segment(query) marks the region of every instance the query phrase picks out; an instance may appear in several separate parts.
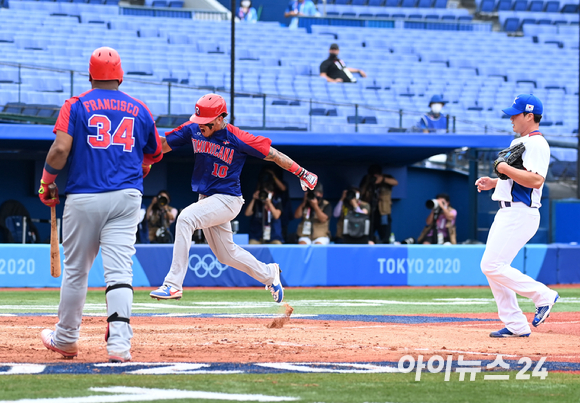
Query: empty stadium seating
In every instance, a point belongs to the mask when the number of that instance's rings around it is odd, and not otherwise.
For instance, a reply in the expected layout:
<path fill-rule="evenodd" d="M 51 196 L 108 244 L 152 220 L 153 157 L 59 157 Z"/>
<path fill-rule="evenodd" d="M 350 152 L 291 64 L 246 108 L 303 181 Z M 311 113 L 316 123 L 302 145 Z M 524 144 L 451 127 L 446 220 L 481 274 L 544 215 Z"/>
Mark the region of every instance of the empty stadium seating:
<path fill-rule="evenodd" d="M 349 132 L 384 133 L 393 128 L 411 128 L 428 108 L 428 101 L 433 94 L 442 94 L 448 102 L 443 112 L 454 116 L 452 127 L 461 132 L 511 132 L 509 120 L 503 119 L 501 109 L 520 92 L 534 92 L 547 104 L 542 130 L 549 134 L 574 135 L 578 119 L 578 27 L 567 24 L 550 25 L 524 24 L 524 37 L 511 37 L 502 32 L 436 31 L 417 29 L 395 29 L 313 26 L 310 34 L 304 29 L 291 30 L 271 22 L 237 25 L 235 89 L 241 95 L 236 98 L 235 123 L 240 126 L 286 128 L 342 133 Z M 0 105 L 16 102 L 35 105 L 60 105 L 73 93 L 83 92 L 90 87 L 86 73 L 90 54 L 97 46 L 113 46 L 121 53 L 126 78 L 120 89 L 145 101 L 164 126 L 176 122 L 166 114 L 189 116 L 198 98 L 209 91 L 230 91 L 230 27 L 228 22 L 130 16 L 120 15 L 118 7 L 78 3 L 36 2 L 12 0 L 9 9 L 0 9 Z M 333 41 L 340 45 L 340 56 L 350 66 L 364 69 L 369 76 L 355 84 L 328 83 L 318 76 L 320 64 Z M 14 63 L 59 68 L 63 71 L 19 69 Z M 525 63 L 532 55 L 541 55 L 531 64 Z M 430 8 L 429 12 L 448 12 L 444 9 Z M 67 69 L 78 71 L 72 77 Z"/>

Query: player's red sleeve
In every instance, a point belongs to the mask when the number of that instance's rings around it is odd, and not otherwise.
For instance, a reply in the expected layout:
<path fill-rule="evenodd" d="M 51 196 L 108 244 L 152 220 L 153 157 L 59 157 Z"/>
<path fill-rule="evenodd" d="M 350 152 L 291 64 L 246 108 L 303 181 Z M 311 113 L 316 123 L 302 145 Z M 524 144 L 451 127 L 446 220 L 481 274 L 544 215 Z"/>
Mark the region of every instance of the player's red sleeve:
<path fill-rule="evenodd" d="M 70 119 L 71 109 L 72 105 L 76 103 L 79 100 L 76 96 L 65 101 L 64 105 L 61 107 L 58 118 L 54 127 L 53 132 L 55 135 L 57 131 L 61 131 L 66 133 L 71 134 L 72 130 L 69 129 L 70 125 Z"/>
<path fill-rule="evenodd" d="M 264 158 L 269 155 L 271 143 L 271 139 L 261 136 L 256 136 L 242 130 L 228 123 L 227 129 L 245 144 L 258 152 L 256 153 L 250 153 L 258 157 Z"/>

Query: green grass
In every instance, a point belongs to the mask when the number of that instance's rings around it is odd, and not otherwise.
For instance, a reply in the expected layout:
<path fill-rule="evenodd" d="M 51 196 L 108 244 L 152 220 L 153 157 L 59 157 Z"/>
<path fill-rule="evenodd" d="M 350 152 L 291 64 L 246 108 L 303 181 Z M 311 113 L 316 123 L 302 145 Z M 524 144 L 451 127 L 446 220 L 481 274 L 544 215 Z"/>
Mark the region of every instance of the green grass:
<path fill-rule="evenodd" d="M 75 397 L 99 394 L 88 390 L 89 387 L 127 386 L 151 388 L 189 390 L 228 393 L 259 394 L 274 396 L 298 397 L 300 402 L 378 402 L 422 403 L 435 402 L 487 402 L 516 403 L 578 402 L 580 394 L 580 376 L 561 373 L 550 373 L 546 380 L 539 380 L 515 381 L 515 372 L 510 372 L 511 379 L 506 381 L 485 381 L 480 373 L 475 381 L 458 381 L 458 375 L 453 372 L 451 382 L 444 382 L 443 374 L 423 374 L 419 383 L 414 380 L 414 374 L 334 374 L 216 375 L 175 375 L 171 376 L 107 375 L 69 375 L 21 376 L 0 377 L 0 399 Z M 209 400 L 162 400 L 166 402 L 204 402 Z"/>
<path fill-rule="evenodd" d="M 307 288 L 286 289 L 285 301 L 295 308 L 295 314 L 345 314 L 349 315 L 362 314 L 374 315 L 381 314 L 413 314 L 498 312 L 490 288 L 394 288 L 325 289 Z M 187 289 L 181 301 L 157 301 L 149 298 L 149 291 L 135 291 L 133 312 L 138 313 L 249 313 L 253 314 L 278 313 L 281 307 L 271 301 L 269 293 L 259 288 L 223 289 Z M 59 299 L 59 291 L 31 291 L 0 291 L 0 313 L 41 312 L 56 312 Z M 554 311 L 580 311 L 580 288 L 555 288 L 562 298 L 554 307 Z M 105 314 L 105 299 L 103 291 L 89 291 L 84 313 Z M 535 307 L 532 302 L 525 298 L 519 298 L 520 306 L 526 312 L 533 312 Z"/>

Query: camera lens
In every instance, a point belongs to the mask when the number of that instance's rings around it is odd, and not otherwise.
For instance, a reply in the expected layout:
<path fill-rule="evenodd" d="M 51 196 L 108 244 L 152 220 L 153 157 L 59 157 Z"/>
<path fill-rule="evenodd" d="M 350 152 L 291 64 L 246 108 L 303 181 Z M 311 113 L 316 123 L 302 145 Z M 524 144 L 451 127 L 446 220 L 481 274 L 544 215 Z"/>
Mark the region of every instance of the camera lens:
<path fill-rule="evenodd" d="M 265 191 L 260 191 L 259 194 L 259 199 L 263 201 L 267 199 L 268 197 L 268 193 Z"/>
<path fill-rule="evenodd" d="M 309 190 L 307 193 L 307 199 L 309 200 L 313 200 L 315 199 L 315 195 L 314 192 Z"/>
<path fill-rule="evenodd" d="M 161 207 L 163 207 L 168 204 L 168 200 L 165 196 L 161 195 L 160 194 L 157 198 L 157 204 Z"/>

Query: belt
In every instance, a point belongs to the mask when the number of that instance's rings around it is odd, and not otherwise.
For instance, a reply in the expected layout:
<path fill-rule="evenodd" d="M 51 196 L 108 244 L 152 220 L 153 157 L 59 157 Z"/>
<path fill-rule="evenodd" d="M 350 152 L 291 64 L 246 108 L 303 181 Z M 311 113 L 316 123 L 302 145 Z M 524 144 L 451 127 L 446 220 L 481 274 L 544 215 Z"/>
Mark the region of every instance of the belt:
<path fill-rule="evenodd" d="M 499 202 L 499 206 L 500 208 L 504 208 L 511 207 L 512 206 L 512 202 L 506 201 L 499 201 L 498 204 Z"/>

